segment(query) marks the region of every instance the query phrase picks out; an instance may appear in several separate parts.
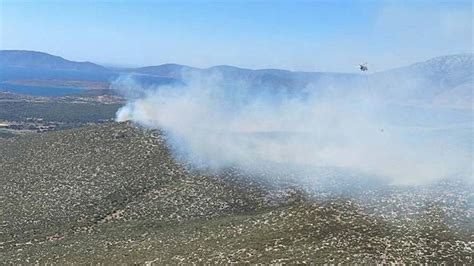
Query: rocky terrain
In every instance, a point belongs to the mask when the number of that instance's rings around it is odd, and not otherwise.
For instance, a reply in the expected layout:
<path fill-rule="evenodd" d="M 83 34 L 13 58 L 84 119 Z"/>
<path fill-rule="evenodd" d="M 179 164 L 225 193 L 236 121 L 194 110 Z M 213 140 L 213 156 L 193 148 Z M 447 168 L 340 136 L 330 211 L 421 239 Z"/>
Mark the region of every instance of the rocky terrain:
<path fill-rule="evenodd" d="M 216 173 L 192 170 L 181 162 L 175 160 L 166 144 L 166 136 L 160 132 L 141 129 L 127 123 L 107 123 L 68 130 L 26 135 L 0 140 L 0 263 L 139 263 L 156 264 L 185 262 L 216 263 L 238 262 L 293 263 L 381 263 L 394 262 L 417 263 L 473 263 L 474 201 L 472 183 L 460 180 L 446 180 L 429 186 L 417 187 L 399 187 L 384 185 L 366 186 L 355 179 L 325 176 L 326 183 L 296 183 L 282 175 L 275 179 L 263 173 L 247 174 L 237 169 L 229 169 Z"/>

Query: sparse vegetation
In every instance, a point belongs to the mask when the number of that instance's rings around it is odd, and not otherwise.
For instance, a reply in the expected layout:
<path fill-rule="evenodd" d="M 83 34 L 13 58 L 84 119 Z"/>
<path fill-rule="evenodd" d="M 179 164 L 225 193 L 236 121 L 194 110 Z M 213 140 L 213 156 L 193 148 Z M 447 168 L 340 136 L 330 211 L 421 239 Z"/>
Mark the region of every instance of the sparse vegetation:
<path fill-rule="evenodd" d="M 15 136 L 17 134 L 15 134 L 10 131 L 2 130 L 0 128 L 0 138 L 11 138 Z"/>
<path fill-rule="evenodd" d="M 388 262 L 429 263 L 472 263 L 472 190 L 463 183 L 442 184 L 421 190 L 388 187 L 368 189 L 352 196 L 327 193 L 314 194 L 310 189 L 296 185 L 268 187 L 262 180 L 240 174 L 233 170 L 214 175 L 190 171 L 174 160 L 165 144 L 163 136 L 158 132 L 139 129 L 125 123 L 109 123 L 68 130 L 20 136 L 14 140 L 0 139 L 0 182 L 3 192 L 0 197 L 2 229 L 0 235 L 0 262 L 5 263 L 147 263 L 212 262 L 216 263 L 239 262 L 294 263 L 325 262 L 377 263 Z"/>
<path fill-rule="evenodd" d="M 51 102 L 40 103 L 18 102 L 0 102 L 0 119 L 6 120 L 21 121 L 31 117 L 42 118 L 46 121 L 58 121 L 70 123 L 77 123 L 94 122 L 103 119 L 113 119 L 117 110 L 122 105 L 116 104 L 81 103 Z"/>

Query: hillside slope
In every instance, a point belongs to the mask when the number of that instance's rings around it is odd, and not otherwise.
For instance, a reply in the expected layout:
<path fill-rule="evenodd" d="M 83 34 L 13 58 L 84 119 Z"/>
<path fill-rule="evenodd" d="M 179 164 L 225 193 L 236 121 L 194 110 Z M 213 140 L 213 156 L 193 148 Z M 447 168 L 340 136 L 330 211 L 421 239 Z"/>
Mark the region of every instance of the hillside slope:
<path fill-rule="evenodd" d="M 420 189 L 389 188 L 367 189 L 357 195 L 314 195 L 295 184 L 270 188 L 260 179 L 230 169 L 214 175 L 190 171 L 172 157 L 161 132 L 143 130 L 126 123 L 111 123 L 70 130 L 25 136 L 0 141 L 0 184 L 2 191 L 0 198 L 0 263 L 103 263 L 254 262 L 411 262 L 449 262 L 472 263 L 472 203 L 469 199 L 473 189 L 462 183 L 451 182 Z"/>

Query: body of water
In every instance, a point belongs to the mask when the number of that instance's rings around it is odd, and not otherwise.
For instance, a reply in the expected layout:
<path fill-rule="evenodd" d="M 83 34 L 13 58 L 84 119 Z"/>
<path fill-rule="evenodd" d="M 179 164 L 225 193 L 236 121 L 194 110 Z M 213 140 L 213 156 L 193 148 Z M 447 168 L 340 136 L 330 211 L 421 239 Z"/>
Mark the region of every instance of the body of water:
<path fill-rule="evenodd" d="M 28 86 L 12 84 L 0 83 L 0 91 L 5 92 L 10 92 L 14 93 L 31 95 L 36 96 L 62 96 L 66 95 L 83 93 L 86 89 L 79 88 L 75 88 L 53 87 L 48 87 Z"/>

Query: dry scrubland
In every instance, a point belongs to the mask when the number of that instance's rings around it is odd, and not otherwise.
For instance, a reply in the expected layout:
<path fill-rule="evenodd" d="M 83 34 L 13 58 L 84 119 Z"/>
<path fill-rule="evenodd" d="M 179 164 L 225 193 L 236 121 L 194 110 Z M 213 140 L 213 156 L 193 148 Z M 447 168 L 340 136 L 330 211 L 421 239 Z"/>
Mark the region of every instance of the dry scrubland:
<path fill-rule="evenodd" d="M 161 133 L 143 130 L 124 123 L 110 123 L 63 131 L 26 135 L 8 139 L 0 139 L 0 222 L 0 263 L 27 263 L 104 262 L 109 263 L 246 262 L 290 262 L 294 263 L 315 262 L 447 262 L 472 263 L 473 245 L 473 186 L 459 181 L 441 182 L 432 186 L 406 188 L 379 186 L 365 187 L 346 186 L 353 189 L 342 194 L 317 186 L 310 188 L 282 181 L 282 177 L 277 178 L 282 185 L 267 184 L 268 176 L 260 178 L 231 169 L 213 175 L 188 171 L 173 159 Z M 333 187 L 345 187 L 344 179 L 333 179 Z"/>

